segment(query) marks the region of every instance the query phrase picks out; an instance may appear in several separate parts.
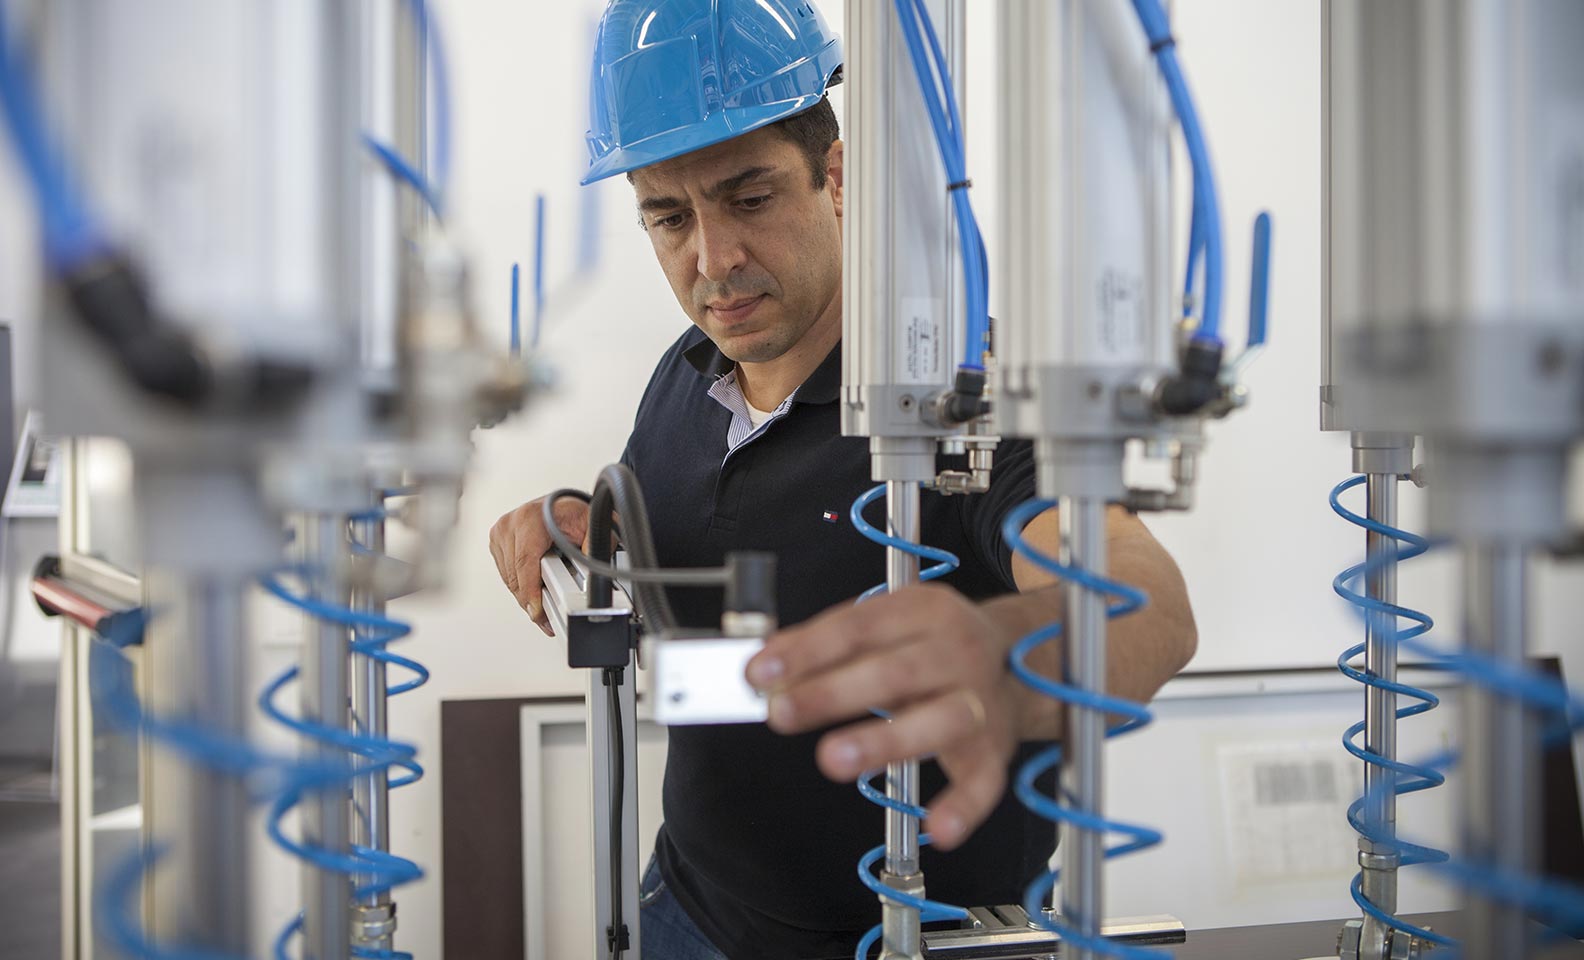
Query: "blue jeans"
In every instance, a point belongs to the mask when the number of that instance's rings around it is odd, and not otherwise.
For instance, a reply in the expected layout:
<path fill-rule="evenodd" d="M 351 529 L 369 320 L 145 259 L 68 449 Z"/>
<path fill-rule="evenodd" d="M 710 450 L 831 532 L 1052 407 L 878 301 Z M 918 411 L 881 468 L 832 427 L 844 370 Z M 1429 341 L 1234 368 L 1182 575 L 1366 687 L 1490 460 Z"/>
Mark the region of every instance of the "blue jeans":
<path fill-rule="evenodd" d="M 664 883 L 656 860 L 652 855 L 640 883 L 640 925 L 641 953 L 645 960 L 727 960 L 724 954 L 714 947 L 688 916 Z"/>

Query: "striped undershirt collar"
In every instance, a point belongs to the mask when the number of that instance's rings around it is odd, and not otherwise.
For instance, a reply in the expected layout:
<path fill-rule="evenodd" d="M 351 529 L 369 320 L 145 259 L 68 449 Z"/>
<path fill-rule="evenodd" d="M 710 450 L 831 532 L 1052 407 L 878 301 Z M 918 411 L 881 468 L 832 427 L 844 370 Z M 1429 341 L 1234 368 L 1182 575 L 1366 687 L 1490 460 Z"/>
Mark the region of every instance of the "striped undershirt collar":
<path fill-rule="evenodd" d="M 789 410 L 797 394 L 796 390 L 778 405 L 756 430 L 749 415 L 749 405 L 737 379 L 737 371 L 733 369 L 717 378 L 708 389 L 708 394 L 730 413 L 732 417 L 727 433 L 727 448 L 728 454 L 744 443 L 763 432 L 769 425 Z"/>

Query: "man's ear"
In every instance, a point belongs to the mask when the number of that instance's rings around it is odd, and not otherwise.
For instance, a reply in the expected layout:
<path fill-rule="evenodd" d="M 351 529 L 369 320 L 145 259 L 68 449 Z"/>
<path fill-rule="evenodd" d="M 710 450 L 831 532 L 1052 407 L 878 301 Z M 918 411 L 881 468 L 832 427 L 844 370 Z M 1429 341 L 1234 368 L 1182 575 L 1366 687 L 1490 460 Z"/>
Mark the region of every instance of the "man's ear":
<path fill-rule="evenodd" d="M 832 194 L 835 206 L 835 213 L 840 218 L 843 213 L 844 159 L 844 142 L 838 139 L 831 146 L 827 156 L 827 178 L 832 187 Z"/>

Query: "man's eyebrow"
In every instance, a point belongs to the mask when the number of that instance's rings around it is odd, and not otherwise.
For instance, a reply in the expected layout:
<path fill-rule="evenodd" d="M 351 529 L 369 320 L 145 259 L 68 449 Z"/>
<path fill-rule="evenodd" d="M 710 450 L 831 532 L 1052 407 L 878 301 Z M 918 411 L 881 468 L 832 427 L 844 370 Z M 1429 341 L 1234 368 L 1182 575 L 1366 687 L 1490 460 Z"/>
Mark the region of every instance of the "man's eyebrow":
<path fill-rule="evenodd" d="M 675 197 L 652 197 L 643 199 L 638 205 L 640 212 L 650 212 L 670 210 L 674 210 L 684 206 L 684 201 Z"/>
<path fill-rule="evenodd" d="M 774 167 L 764 166 L 758 166 L 749 168 L 720 181 L 703 193 L 705 199 L 713 201 L 725 194 L 735 191 L 751 181 L 762 178 L 777 172 Z"/>
<path fill-rule="evenodd" d="M 730 193 L 755 180 L 779 174 L 776 168 L 768 166 L 756 166 L 744 170 L 720 181 L 702 193 L 705 199 L 713 202 L 723 195 Z M 644 198 L 637 206 L 641 213 L 659 212 L 676 210 L 687 207 L 687 202 L 680 198 L 669 196 Z"/>

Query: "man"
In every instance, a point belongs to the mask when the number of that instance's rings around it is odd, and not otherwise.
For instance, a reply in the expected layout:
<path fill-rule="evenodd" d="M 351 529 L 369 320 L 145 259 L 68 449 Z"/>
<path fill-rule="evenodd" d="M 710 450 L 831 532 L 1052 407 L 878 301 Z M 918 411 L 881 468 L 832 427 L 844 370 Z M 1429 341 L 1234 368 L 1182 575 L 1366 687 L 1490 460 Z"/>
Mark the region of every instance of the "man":
<path fill-rule="evenodd" d="M 922 496 L 923 539 L 962 556 L 963 568 L 943 581 L 853 605 L 855 595 L 884 578 L 883 550 L 858 536 L 845 519 L 848 504 L 871 485 L 866 440 L 839 436 L 843 148 L 825 89 L 839 71 L 840 47 L 813 6 L 791 0 L 612 0 L 602 24 L 595 66 L 591 180 L 624 172 L 634 186 L 643 227 L 681 306 L 696 325 L 662 357 L 645 394 L 623 459 L 636 471 L 647 498 L 662 565 L 715 566 L 730 549 L 776 552 L 781 629 L 747 668 L 750 681 L 769 693 L 769 724 L 671 729 L 662 825 L 643 885 L 642 944 L 645 960 L 790 960 L 850 956 L 860 934 L 880 918 L 879 903 L 853 876 L 858 856 L 883 839 L 883 815 L 851 786 L 860 772 L 925 754 L 924 793 L 935 843 L 922 860 L 930 897 L 970 905 L 1014 902 L 1054 848 L 1054 826 L 1024 811 L 1005 788 L 1014 762 L 1061 733 L 1060 706 L 1026 690 L 1007 672 L 1007 651 L 1019 637 L 1062 616 L 1062 597 L 1048 576 L 1009 552 L 998 531 L 1006 512 L 1033 495 L 1033 462 L 1027 442 L 1003 443 L 989 493 L 968 497 Z M 1184 587 L 1174 563 L 1136 518 L 1114 509 L 1109 518 L 1110 574 L 1149 592 L 1151 606 L 1112 625 L 1109 637 L 1110 691 L 1144 701 L 1191 658 L 1196 640 Z M 501 517 L 489 542 L 507 588 L 544 629 L 538 562 L 550 545 L 536 500 Z M 693 627 L 718 626 L 721 598 L 708 590 L 670 590 L 679 621 Z M 1024 535 L 1045 553 L 1058 551 L 1054 510 L 1032 520 Z M 574 539 L 586 534 L 586 505 L 562 500 L 555 521 Z M 1059 675 L 1059 652 L 1045 645 L 1038 668 Z M 890 723 L 872 718 L 871 707 L 891 712 Z"/>

